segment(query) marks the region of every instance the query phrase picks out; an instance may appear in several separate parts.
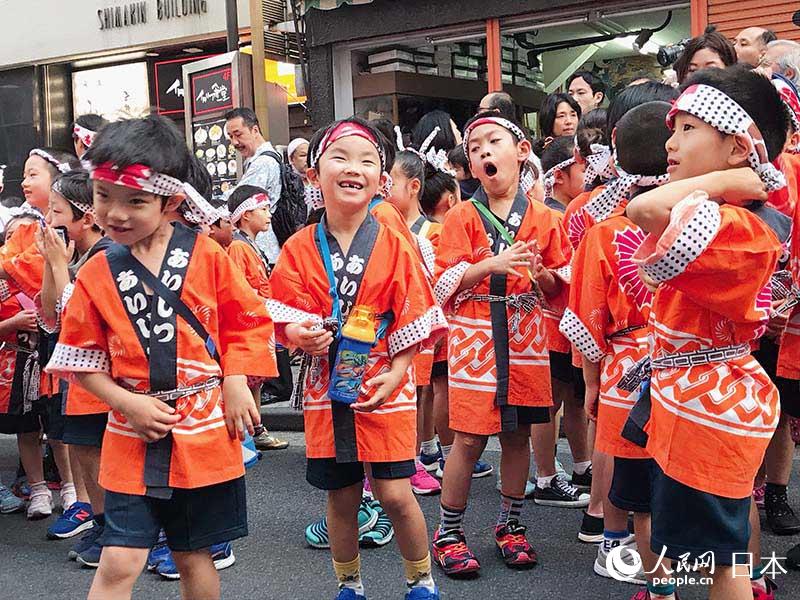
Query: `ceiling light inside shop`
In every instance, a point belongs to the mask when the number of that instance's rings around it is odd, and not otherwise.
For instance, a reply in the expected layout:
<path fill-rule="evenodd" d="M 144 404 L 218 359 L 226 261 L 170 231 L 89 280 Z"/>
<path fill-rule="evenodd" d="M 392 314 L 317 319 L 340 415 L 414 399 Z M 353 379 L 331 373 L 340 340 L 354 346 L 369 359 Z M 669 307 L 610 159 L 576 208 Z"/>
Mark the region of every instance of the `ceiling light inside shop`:
<path fill-rule="evenodd" d="M 204 52 L 204 50 L 200 48 L 196 47 L 187 47 L 189 48 L 184 48 L 183 51 L 185 53 L 192 54 L 196 54 Z"/>
<path fill-rule="evenodd" d="M 76 69 L 81 69 L 115 63 L 127 62 L 137 60 L 145 57 L 146 53 L 142 51 L 118 54 L 114 54 L 101 57 L 81 60 L 76 61 L 72 63 L 72 67 Z"/>
<path fill-rule="evenodd" d="M 158 57 L 160 54 L 157 52 L 147 52 L 146 51 L 145 56 L 150 57 Z"/>

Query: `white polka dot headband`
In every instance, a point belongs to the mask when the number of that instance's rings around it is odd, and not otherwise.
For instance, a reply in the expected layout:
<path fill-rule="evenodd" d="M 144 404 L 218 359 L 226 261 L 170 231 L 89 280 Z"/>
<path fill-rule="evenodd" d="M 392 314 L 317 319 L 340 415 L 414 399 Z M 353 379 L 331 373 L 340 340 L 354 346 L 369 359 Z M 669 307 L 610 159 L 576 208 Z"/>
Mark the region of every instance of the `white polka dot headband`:
<path fill-rule="evenodd" d="M 269 207 L 269 199 L 267 195 L 263 193 L 257 193 L 244 201 L 234 209 L 230 216 L 230 220 L 234 224 L 238 223 L 239 221 L 246 212 L 256 210 L 260 208 Z"/>
<path fill-rule="evenodd" d="M 584 209 L 597 224 L 609 218 L 625 199 L 629 199 L 634 188 L 644 188 L 664 185 L 669 182 L 669 174 L 650 176 L 646 175 L 628 174 L 617 164 L 618 177 L 610 181 L 600 194 L 587 203 Z M 617 163 L 615 154 L 613 162 Z"/>
<path fill-rule="evenodd" d="M 136 164 L 120 167 L 110 162 L 106 162 L 96 165 L 90 163 L 89 168 L 91 179 L 142 191 L 149 193 L 168 197 L 180 193 L 184 193 L 184 184 L 178 179 L 171 176 L 156 172 L 146 165 Z"/>
<path fill-rule="evenodd" d="M 456 173 L 448 165 L 447 153 L 443 150 L 436 150 L 431 144 L 440 130 L 440 126 L 436 126 L 426 139 L 422 143 L 419 150 L 412 147 L 404 147 L 402 132 L 399 126 L 395 126 L 395 131 L 398 151 L 408 151 L 414 153 L 425 163 L 429 164 L 436 170 L 452 177 L 456 177 Z"/>
<path fill-rule="evenodd" d="M 74 206 L 80 211 L 84 213 L 88 213 L 94 216 L 95 212 L 92 204 L 82 202 L 72 198 L 65 194 L 63 187 L 63 182 L 61 178 L 58 178 L 53 184 L 51 188 L 53 191 L 61 196 L 69 203 Z"/>
<path fill-rule="evenodd" d="M 701 84 L 688 87 L 675 102 L 666 119 L 668 127 L 673 130 L 676 115 L 680 112 L 685 112 L 698 118 L 726 135 L 740 135 L 747 139 L 751 146 L 748 160 L 750 165 L 760 177 L 770 192 L 783 188 L 786 184 L 783 174 L 769 161 L 767 149 L 762 134 L 749 114 L 734 100 L 719 89 Z"/>
<path fill-rule="evenodd" d="M 591 144 L 590 148 L 592 153 L 586 157 L 586 165 L 584 175 L 584 188 L 588 187 L 599 177 L 604 183 L 614 177 L 614 173 L 611 161 L 612 155 L 611 149 L 607 145 L 599 144 Z"/>
<path fill-rule="evenodd" d="M 556 172 L 565 170 L 575 164 L 575 157 L 570 157 L 570 158 L 559 163 L 547 171 L 544 175 L 543 181 L 545 198 L 553 198 L 555 179 Z"/>
<path fill-rule="evenodd" d="M 198 225 L 210 225 L 216 222 L 220 217 L 219 210 L 214 208 L 193 186 L 188 183 L 183 183 L 183 191 L 186 195 L 186 200 L 184 201 L 186 208 L 182 213 L 185 219 L 191 223 Z"/>
<path fill-rule="evenodd" d="M 63 163 L 56 159 L 53 155 L 46 151 L 38 148 L 35 148 L 29 152 L 29 157 L 34 156 L 38 156 L 53 166 L 61 173 L 65 173 L 71 170 L 69 163 Z"/>

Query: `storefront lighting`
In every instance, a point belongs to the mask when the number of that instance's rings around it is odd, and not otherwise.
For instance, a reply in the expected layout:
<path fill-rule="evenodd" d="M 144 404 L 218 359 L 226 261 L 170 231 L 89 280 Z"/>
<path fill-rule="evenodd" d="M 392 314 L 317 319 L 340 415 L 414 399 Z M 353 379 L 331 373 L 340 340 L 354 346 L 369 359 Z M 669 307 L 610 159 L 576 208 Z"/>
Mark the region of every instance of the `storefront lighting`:
<path fill-rule="evenodd" d="M 193 47 L 183 48 L 183 52 L 189 54 L 198 54 L 204 52 L 203 48 Z"/>
<path fill-rule="evenodd" d="M 75 61 L 72 65 L 74 69 L 80 69 L 93 67 L 115 63 L 120 63 L 138 60 L 144 58 L 147 54 L 143 51 L 134 52 L 115 54 L 94 58 Z"/>
<path fill-rule="evenodd" d="M 147 52 L 146 51 L 145 56 L 150 57 L 158 57 L 160 53 L 156 52 Z"/>

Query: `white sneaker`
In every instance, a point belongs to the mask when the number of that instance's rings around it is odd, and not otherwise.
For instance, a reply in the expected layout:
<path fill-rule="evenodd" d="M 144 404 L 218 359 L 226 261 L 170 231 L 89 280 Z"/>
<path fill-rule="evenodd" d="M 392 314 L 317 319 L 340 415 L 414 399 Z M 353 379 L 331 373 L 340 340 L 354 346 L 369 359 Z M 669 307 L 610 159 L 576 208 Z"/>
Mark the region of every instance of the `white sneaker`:
<path fill-rule="evenodd" d="M 74 485 L 70 485 L 69 487 L 62 487 L 60 491 L 61 501 L 63 511 L 67 511 L 77 500 L 77 496 L 76 491 Z"/>
<path fill-rule="evenodd" d="M 598 547 L 597 557 L 594 563 L 594 572 L 603 577 L 617 579 L 629 583 L 639 585 L 646 585 L 647 583 L 641 562 L 637 551 L 637 547 L 634 536 L 632 534 L 627 537 L 620 540 L 615 540 L 612 545 L 612 549 L 621 546 L 625 548 L 622 552 L 619 557 L 623 564 L 616 565 L 617 575 L 628 576 L 621 579 L 612 576 L 609 570 L 608 559 L 611 549 L 607 550 L 604 547 L 604 542 L 601 542 Z M 628 575 L 635 568 L 634 562 L 637 558 L 640 563 L 638 572 Z"/>
<path fill-rule="evenodd" d="M 54 506 L 52 494 L 46 487 L 43 491 L 39 490 L 31 493 L 30 500 L 27 510 L 27 518 L 30 520 L 42 519 L 51 516 Z"/>

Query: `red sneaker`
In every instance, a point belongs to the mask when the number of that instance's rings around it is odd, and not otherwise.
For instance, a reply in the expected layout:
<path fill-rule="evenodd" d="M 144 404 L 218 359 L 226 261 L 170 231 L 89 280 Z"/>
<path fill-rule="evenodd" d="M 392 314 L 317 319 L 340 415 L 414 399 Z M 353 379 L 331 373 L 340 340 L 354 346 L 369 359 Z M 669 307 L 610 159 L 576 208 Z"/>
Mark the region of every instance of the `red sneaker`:
<path fill-rule="evenodd" d="M 506 565 L 511 568 L 520 569 L 526 569 L 531 568 L 537 564 L 537 558 L 536 553 L 525 537 L 526 527 L 521 525 L 515 520 L 510 520 L 504 525 L 495 528 L 495 540 L 499 551 Z"/>
<path fill-rule="evenodd" d="M 473 575 L 479 571 L 480 565 L 477 559 L 467 546 L 463 531 L 449 531 L 443 532 L 437 529 L 432 544 L 432 557 L 434 561 L 443 571 L 446 575 L 455 578 Z"/>
<path fill-rule="evenodd" d="M 631 598 L 630 600 L 651 600 L 651 597 L 647 588 L 642 588 L 637 591 Z"/>

